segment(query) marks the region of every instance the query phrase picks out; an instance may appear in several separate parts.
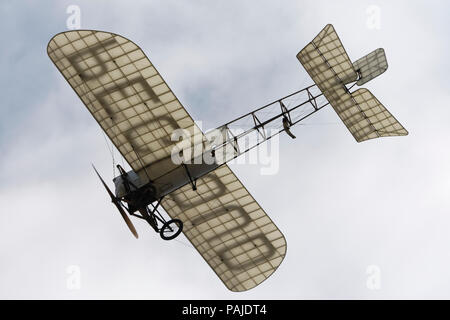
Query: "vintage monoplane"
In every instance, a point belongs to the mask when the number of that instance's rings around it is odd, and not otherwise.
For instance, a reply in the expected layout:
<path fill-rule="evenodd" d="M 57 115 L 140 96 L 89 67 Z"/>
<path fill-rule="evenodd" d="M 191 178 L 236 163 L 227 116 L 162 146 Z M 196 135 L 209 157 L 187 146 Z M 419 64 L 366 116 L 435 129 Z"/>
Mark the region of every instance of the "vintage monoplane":
<path fill-rule="evenodd" d="M 231 170 L 226 163 L 282 132 L 294 138 L 291 127 L 330 104 L 358 142 L 380 137 L 407 135 L 407 131 L 366 88 L 350 91 L 356 85 L 360 86 L 383 73 L 388 67 L 383 49 L 379 49 L 352 63 L 332 25 L 328 25 L 296 56 L 316 84 L 288 95 L 225 124 L 211 133 L 203 134 L 141 49 L 131 41 L 117 34 L 88 30 L 77 30 L 59 33 L 50 40 L 47 50 L 50 58 L 75 91 L 95 119 L 132 169 L 127 172 L 119 165 L 119 175 L 114 178 L 115 194 L 111 191 L 95 169 L 98 176 L 132 233 L 138 238 L 137 232 L 127 214 L 146 220 L 165 239 L 173 239 L 182 231 L 188 239 L 227 287 L 233 291 L 244 291 L 255 287 L 271 275 L 281 263 L 286 253 L 287 245 L 283 235 Z M 166 222 L 159 210 L 161 206 L 171 219 Z M 233 128 L 245 124 L 247 128 L 237 133 Z M 182 139 L 173 139 L 173 132 L 182 132 L 177 137 Z"/>

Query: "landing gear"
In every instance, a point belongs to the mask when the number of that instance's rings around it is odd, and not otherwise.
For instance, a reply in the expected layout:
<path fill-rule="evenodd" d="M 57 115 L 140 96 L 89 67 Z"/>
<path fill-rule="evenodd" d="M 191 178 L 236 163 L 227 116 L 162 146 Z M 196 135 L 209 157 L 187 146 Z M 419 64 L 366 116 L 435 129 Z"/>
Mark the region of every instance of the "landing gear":
<path fill-rule="evenodd" d="M 171 240 L 175 238 L 181 233 L 183 228 L 183 224 L 181 220 L 177 219 L 173 219 L 164 223 L 160 230 L 160 235 L 162 239 L 167 240 Z"/>
<path fill-rule="evenodd" d="M 123 185 L 125 189 L 125 195 L 120 198 L 116 197 L 108 188 L 100 176 L 99 177 L 110 195 L 112 200 L 119 210 L 133 234 L 137 237 L 137 232 L 126 214 L 124 208 L 131 215 L 144 220 L 153 228 L 155 232 L 159 233 L 162 239 L 167 240 L 171 240 L 177 237 L 183 230 L 183 225 L 182 221 L 178 219 L 174 219 L 166 221 L 158 210 L 164 197 L 157 198 L 156 188 L 150 183 L 139 187 L 133 184 L 126 171 L 119 165 L 117 165 Z M 195 183 L 186 167 L 187 172 L 194 189 L 195 187 Z M 136 214 L 135 212 L 139 212 L 141 214 Z"/>
<path fill-rule="evenodd" d="M 183 229 L 183 225 L 182 221 L 178 219 L 174 219 L 166 221 L 158 210 L 158 208 L 162 200 L 162 197 L 155 205 L 151 204 L 152 208 L 147 207 L 139 209 L 140 215 L 132 213 L 130 214 L 136 217 L 146 220 L 149 224 L 156 232 L 160 234 L 161 238 L 165 240 L 170 240 L 174 239 L 181 233 Z M 158 227 L 162 224 L 161 228 Z"/>

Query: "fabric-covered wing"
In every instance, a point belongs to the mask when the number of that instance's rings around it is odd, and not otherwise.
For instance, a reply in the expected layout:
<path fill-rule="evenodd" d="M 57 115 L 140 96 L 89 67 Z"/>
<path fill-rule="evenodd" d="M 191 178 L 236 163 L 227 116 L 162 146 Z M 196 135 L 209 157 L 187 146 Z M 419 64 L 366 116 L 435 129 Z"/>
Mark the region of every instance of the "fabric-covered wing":
<path fill-rule="evenodd" d="M 78 30 L 60 33 L 51 39 L 47 47 L 48 55 L 84 103 L 93 116 L 132 168 L 136 171 L 170 155 L 172 144 L 170 137 L 174 129 L 181 128 L 193 131 L 194 123 L 181 104 L 152 64 L 140 48 L 131 41 L 123 37 L 112 33 L 86 30 Z M 150 177 L 154 178 L 157 173 L 149 172 Z M 165 173 L 160 171 L 159 175 Z"/>
<path fill-rule="evenodd" d="M 154 67 L 139 47 L 129 40 L 112 33 L 85 30 L 64 32 L 51 39 L 47 48 L 49 56 L 114 144 L 134 170 L 138 171 L 144 167 L 157 168 L 148 173 L 152 179 L 162 176 L 168 171 L 173 170 L 174 164 L 169 160 L 174 143 L 169 138 L 176 128 L 187 129 L 192 136 L 203 135 Z M 282 234 L 229 168 L 224 164 L 220 168 L 198 180 L 196 193 L 189 184 L 163 199 L 163 207 L 172 218 L 180 218 L 184 223 L 183 232 L 229 289 L 235 291 L 243 291 L 254 287 L 271 275 L 280 264 L 286 254 L 286 242 Z"/>
<path fill-rule="evenodd" d="M 164 199 L 162 203 L 164 209 L 171 217 L 181 219 L 184 223 L 183 232 L 190 241 L 227 287 L 233 291 L 244 291 L 255 287 L 271 275 L 281 263 L 286 253 L 287 245 L 283 235 L 226 164 L 197 181 L 197 192 L 189 185 L 177 190 Z"/>

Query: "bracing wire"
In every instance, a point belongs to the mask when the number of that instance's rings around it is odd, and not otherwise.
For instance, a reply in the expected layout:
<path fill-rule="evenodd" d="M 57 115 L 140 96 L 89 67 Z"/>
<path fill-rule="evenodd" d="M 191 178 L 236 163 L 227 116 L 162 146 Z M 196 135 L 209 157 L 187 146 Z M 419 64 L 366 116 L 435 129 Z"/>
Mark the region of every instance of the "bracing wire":
<path fill-rule="evenodd" d="M 185 243 L 185 242 L 175 238 L 176 239 L 172 239 L 179 243 L 185 246 L 195 250 L 195 249 L 191 244 Z"/>
<path fill-rule="evenodd" d="M 111 145 L 108 143 L 108 138 L 107 140 L 106 135 L 103 130 L 101 130 L 107 147 L 110 153 L 112 160 L 113 178 L 115 175 L 115 165 L 114 148 L 112 146 L 112 142 Z"/>

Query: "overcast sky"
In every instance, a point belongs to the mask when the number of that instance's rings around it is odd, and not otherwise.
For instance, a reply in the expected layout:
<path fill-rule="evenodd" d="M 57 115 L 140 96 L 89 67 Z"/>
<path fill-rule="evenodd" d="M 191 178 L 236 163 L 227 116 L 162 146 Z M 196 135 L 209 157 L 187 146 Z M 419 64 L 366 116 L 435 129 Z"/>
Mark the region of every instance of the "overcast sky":
<path fill-rule="evenodd" d="M 0 170 L 0 298 L 90 298 L 211 299 L 396 298 L 450 298 L 450 180 L 449 42 L 448 1 L 192 1 L 74 1 L 1 1 L 0 27 L 3 32 L 0 60 L 1 82 L 0 151 L 2 155 Z M 283 134 L 280 140 L 278 173 L 261 176 L 261 166 L 237 164 L 230 166 L 287 238 L 287 255 L 280 267 L 266 282 L 245 293 L 231 293 L 182 235 L 177 241 L 165 242 L 144 223 L 135 221 L 140 237 L 137 241 L 127 230 L 90 167 L 93 162 L 109 182 L 113 177 L 110 153 L 100 128 L 46 54 L 47 43 L 54 34 L 68 30 L 66 9 L 76 4 L 81 9 L 81 28 L 115 32 L 136 42 L 145 52 L 194 119 L 203 121 L 203 129 L 212 128 L 312 83 L 295 56 L 328 22 L 333 24 L 353 61 L 379 47 L 386 49 L 389 67 L 385 74 L 365 85 L 410 132 L 410 136 L 380 139 L 357 144 L 330 106 L 293 130 L 296 141 Z M 80 288 L 70 286 L 79 269 Z"/>

